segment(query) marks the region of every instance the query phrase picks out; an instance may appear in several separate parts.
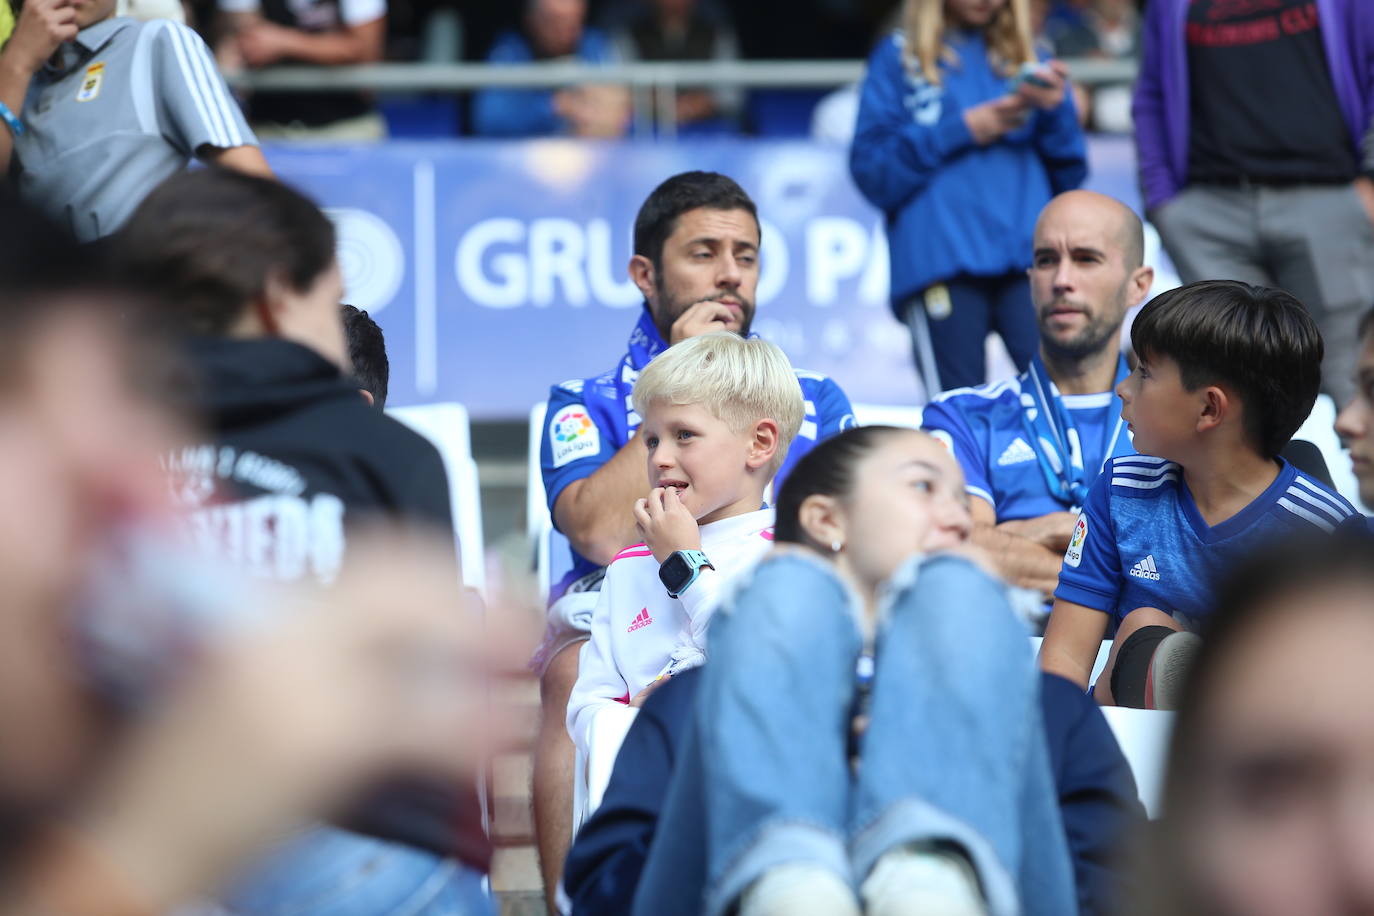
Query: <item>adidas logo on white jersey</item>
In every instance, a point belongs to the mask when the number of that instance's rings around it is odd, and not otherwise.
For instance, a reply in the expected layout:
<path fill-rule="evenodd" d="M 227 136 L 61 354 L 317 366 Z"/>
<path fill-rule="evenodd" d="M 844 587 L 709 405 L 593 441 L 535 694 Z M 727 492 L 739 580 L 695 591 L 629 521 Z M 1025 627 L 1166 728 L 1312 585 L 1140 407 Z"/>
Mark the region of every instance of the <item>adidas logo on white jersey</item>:
<path fill-rule="evenodd" d="M 1019 436 L 1008 445 L 997 460 L 997 466 L 1004 467 L 1036 460 L 1036 454 L 1024 439 Z"/>
<path fill-rule="evenodd" d="M 646 608 L 641 610 L 627 628 L 627 633 L 631 633 L 636 631 L 653 623 L 653 620 Z"/>
<path fill-rule="evenodd" d="M 1161 577 L 1158 571 L 1153 555 L 1151 554 L 1139 561 L 1130 569 L 1129 574 L 1134 577 L 1154 581 L 1159 581 Z"/>

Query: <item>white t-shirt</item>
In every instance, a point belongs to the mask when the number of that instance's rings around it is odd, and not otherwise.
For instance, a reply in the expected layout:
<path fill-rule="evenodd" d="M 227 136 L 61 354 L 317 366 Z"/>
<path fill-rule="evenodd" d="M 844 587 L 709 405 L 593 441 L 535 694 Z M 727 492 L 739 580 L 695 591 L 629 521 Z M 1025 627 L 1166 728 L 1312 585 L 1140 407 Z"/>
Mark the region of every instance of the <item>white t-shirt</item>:
<path fill-rule="evenodd" d="M 592 718 L 601 708 L 627 703 L 673 664 L 674 654 L 687 658 L 697 655 L 704 644 L 705 629 L 727 582 L 754 564 L 772 546 L 774 510 L 764 509 L 705 525 L 701 529 L 702 550 L 715 568 L 705 571 L 679 599 L 670 598 L 659 577 L 659 564 L 645 544 L 626 548 L 609 565 L 592 621 L 589 640 L 581 651 L 579 676 L 570 697 L 567 720 L 568 730 L 578 747 L 586 751 L 586 735 Z"/>

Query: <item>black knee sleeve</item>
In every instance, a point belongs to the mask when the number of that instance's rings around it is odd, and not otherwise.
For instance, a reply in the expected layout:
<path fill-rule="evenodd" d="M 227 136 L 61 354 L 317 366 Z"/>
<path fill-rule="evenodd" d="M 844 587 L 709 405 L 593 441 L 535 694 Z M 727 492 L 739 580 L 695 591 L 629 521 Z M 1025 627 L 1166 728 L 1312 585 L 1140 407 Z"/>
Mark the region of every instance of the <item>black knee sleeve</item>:
<path fill-rule="evenodd" d="M 1156 650 L 1163 640 L 1177 631 L 1167 626 L 1152 625 L 1140 628 L 1128 636 L 1117 652 L 1115 667 L 1111 674 L 1110 685 L 1116 704 L 1123 707 L 1145 708 L 1146 688 L 1151 661 Z"/>

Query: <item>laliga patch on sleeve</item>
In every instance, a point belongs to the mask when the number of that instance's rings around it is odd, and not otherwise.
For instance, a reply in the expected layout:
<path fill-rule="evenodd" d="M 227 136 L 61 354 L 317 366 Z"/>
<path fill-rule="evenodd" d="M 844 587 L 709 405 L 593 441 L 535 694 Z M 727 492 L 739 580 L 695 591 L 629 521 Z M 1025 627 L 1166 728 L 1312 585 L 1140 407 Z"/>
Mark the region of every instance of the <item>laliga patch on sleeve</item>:
<path fill-rule="evenodd" d="M 601 449 L 599 430 L 590 418 L 584 405 L 572 405 L 558 412 L 551 421 L 549 430 L 553 467 L 559 468 L 577 459 L 597 455 Z"/>
<path fill-rule="evenodd" d="M 954 454 L 954 445 L 952 437 L 947 431 L 938 429 L 928 430 L 928 434 L 938 442 L 952 455 Z"/>
<path fill-rule="evenodd" d="M 1086 515 L 1080 514 L 1072 534 L 1064 559 L 1065 565 L 1076 568 L 1081 564 L 1082 552 L 1088 531 Z"/>

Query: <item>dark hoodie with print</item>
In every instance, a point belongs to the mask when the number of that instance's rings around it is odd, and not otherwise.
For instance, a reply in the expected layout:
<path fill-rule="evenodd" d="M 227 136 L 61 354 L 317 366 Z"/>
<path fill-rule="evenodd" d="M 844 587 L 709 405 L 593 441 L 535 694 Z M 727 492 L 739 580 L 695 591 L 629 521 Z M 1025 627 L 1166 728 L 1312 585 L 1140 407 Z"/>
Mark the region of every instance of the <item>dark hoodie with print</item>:
<path fill-rule="evenodd" d="M 343 377 L 337 367 L 307 347 L 277 338 L 249 339 L 203 338 L 187 342 L 186 355 L 191 374 L 185 399 L 211 440 L 169 455 L 168 466 L 178 497 L 187 510 L 199 548 L 238 565 L 253 576 L 280 581 L 314 581 L 328 588 L 346 561 L 347 531 L 371 518 L 453 537 L 449 490 L 443 460 L 431 442 L 362 400 L 356 384 Z M 485 869 L 491 852 L 480 827 L 480 807 L 473 791 L 419 779 L 395 778 L 338 823 L 347 828 L 463 860 Z"/>

